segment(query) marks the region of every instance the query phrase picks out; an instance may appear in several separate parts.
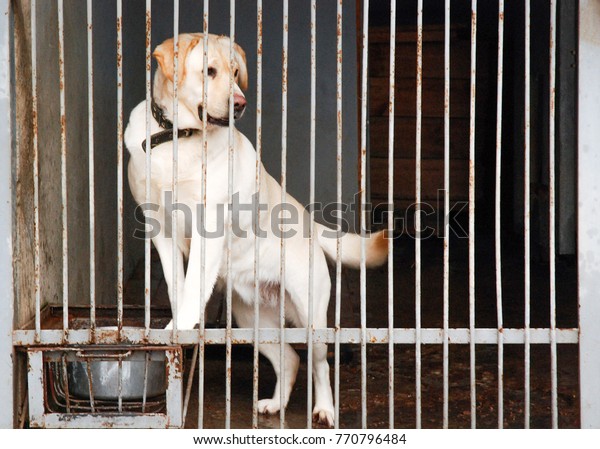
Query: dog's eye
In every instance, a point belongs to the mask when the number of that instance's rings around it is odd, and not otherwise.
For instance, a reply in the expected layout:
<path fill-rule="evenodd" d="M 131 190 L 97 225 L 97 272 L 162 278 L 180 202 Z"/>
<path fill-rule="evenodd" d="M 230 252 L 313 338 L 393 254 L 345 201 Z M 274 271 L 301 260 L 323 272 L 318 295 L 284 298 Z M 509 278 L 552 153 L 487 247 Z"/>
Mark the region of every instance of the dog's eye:
<path fill-rule="evenodd" d="M 215 77 L 217 72 L 215 68 L 211 67 L 209 67 L 207 71 L 208 76 L 213 77 Z"/>
<path fill-rule="evenodd" d="M 236 69 L 234 73 L 234 76 L 237 77 L 239 72 L 239 69 Z"/>

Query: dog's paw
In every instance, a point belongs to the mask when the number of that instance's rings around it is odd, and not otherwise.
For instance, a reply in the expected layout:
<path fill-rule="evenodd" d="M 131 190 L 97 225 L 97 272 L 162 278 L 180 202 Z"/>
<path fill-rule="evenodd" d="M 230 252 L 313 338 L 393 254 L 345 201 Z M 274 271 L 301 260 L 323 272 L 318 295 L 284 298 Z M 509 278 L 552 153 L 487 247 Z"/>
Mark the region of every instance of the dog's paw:
<path fill-rule="evenodd" d="M 258 401 L 258 412 L 262 414 L 276 414 L 280 409 L 280 401 L 273 399 L 263 399 Z"/>
<path fill-rule="evenodd" d="M 330 428 L 334 427 L 334 412 L 333 408 L 328 408 L 317 406 L 313 410 L 313 421 L 315 421 Z"/>

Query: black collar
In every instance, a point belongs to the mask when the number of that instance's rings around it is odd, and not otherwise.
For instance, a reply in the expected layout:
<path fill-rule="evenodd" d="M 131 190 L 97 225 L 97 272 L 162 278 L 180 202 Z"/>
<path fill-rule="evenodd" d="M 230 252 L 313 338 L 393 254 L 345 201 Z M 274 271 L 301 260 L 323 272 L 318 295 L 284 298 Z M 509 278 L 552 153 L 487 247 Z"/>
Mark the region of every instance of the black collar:
<path fill-rule="evenodd" d="M 152 97 L 151 106 L 151 111 L 154 118 L 162 129 L 164 130 L 151 135 L 150 140 L 150 150 L 163 143 L 168 142 L 173 140 L 174 133 L 173 128 L 173 124 L 170 120 L 166 118 L 162 109 Z M 185 129 L 178 129 L 178 138 L 183 137 L 190 137 L 197 129 L 187 128 Z M 143 150 L 146 151 L 146 139 L 143 140 L 142 145 Z"/>

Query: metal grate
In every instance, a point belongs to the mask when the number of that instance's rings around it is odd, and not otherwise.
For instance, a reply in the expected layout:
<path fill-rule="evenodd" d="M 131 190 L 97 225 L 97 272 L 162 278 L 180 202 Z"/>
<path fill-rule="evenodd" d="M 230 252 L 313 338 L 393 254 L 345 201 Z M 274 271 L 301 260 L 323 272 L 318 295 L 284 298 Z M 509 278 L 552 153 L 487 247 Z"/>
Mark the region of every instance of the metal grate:
<path fill-rule="evenodd" d="M 234 345 L 253 344 L 252 426 L 259 427 L 259 352 L 261 345 L 278 344 L 283 378 L 287 344 L 307 345 L 307 373 L 313 373 L 315 345 L 330 344 L 334 346 L 333 386 L 336 428 L 340 421 L 340 358 L 342 344 L 356 345 L 360 351 L 360 426 L 368 427 L 367 350 L 369 345 L 387 345 L 388 417 L 390 429 L 395 426 L 395 348 L 402 344 L 415 346 L 414 394 L 416 428 L 423 427 L 422 345 L 441 345 L 443 352 L 443 428 L 449 427 L 450 345 L 469 345 L 469 412 L 471 428 L 477 428 L 477 345 L 497 345 L 497 394 L 498 428 L 504 426 L 504 345 L 524 345 L 524 428 L 531 424 L 531 345 L 550 345 L 551 421 L 553 428 L 559 427 L 557 345 L 580 343 L 579 328 L 558 329 L 556 319 L 556 177 L 555 138 L 557 1 L 549 0 L 548 74 L 548 188 L 549 327 L 531 327 L 531 88 L 531 0 L 524 0 L 524 87 L 523 208 L 524 324 L 522 328 L 504 328 L 503 275 L 501 219 L 502 208 L 501 175 L 503 156 L 502 127 L 504 87 L 504 0 L 498 0 L 494 196 L 496 327 L 476 328 L 476 145 L 478 2 L 471 0 L 469 92 L 468 211 L 468 328 L 450 328 L 450 217 L 444 217 L 443 264 L 443 323 L 441 329 L 422 326 L 422 255 L 423 125 L 423 0 L 416 2 L 415 204 L 415 315 L 413 328 L 398 328 L 393 313 L 400 297 L 394 282 L 394 239 L 388 239 L 387 327 L 371 328 L 367 326 L 367 290 L 366 239 L 362 239 L 359 283 L 360 325 L 352 328 L 341 327 L 342 293 L 342 242 L 338 236 L 335 275 L 333 328 L 314 325 L 314 221 L 309 229 L 308 323 L 306 328 L 286 328 L 286 238 L 281 238 L 278 328 L 259 328 L 259 295 L 260 239 L 254 235 L 254 319 L 252 328 L 232 328 L 232 214 L 227 215 L 226 254 L 227 284 L 225 288 L 226 328 L 208 328 L 204 315 L 204 300 L 212 289 L 207 279 L 206 240 L 200 239 L 200 320 L 198 329 L 179 329 L 177 312 L 181 304 L 178 267 L 183 265 L 179 249 L 173 244 L 172 297 L 173 327 L 170 331 L 157 324 L 159 315 L 152 307 L 151 239 L 144 239 L 144 293 L 136 323 L 130 322 L 124 298 L 125 195 L 123 189 L 124 76 L 123 71 L 124 21 L 122 0 L 116 2 L 116 24 L 117 161 L 117 227 L 115 327 L 103 324 L 102 308 L 97 302 L 97 276 L 105 267 L 96 266 L 96 232 L 99 225 L 94 187 L 102 182 L 95 174 L 94 118 L 95 114 L 94 89 L 102 88 L 94 78 L 93 1 L 87 0 L 87 83 L 89 182 L 89 298 L 88 323 L 74 326 L 73 315 L 79 313 L 69 289 L 68 163 L 67 133 L 70 120 L 65 93 L 70 88 L 65 76 L 65 40 L 63 0 L 57 0 L 60 139 L 60 160 L 62 287 L 60 326 L 47 326 L 44 319 L 43 277 L 40 229 L 41 185 L 38 82 L 42 75 L 38 69 L 37 1 L 31 0 L 31 72 L 33 247 L 33 321 L 12 333 L 12 345 L 26 348 L 30 370 L 28 380 L 29 417 L 31 426 L 123 425 L 182 426 L 188 404 L 182 402 L 182 346 L 196 346 L 192 364 L 198 371 L 198 428 L 204 427 L 206 345 L 225 345 L 225 428 L 232 426 L 232 353 Z M 142 354 L 147 365 L 150 353 L 166 353 L 168 382 L 166 393 L 146 399 L 124 401 L 119 392 L 117 400 L 95 399 L 90 375 L 88 398 L 70 394 L 70 376 L 75 357 L 84 358 L 89 369 L 91 359 L 75 352 L 97 350 L 99 346 L 115 351 L 120 374 L 127 350 Z M 360 232 L 363 237 L 368 233 L 368 210 L 369 0 L 363 0 L 360 45 L 360 147 L 359 152 Z M 402 176 L 394 166 L 396 87 L 396 0 L 390 1 L 388 134 L 388 213 L 385 225 L 389 236 L 394 235 L 394 179 Z M 288 114 L 289 28 L 291 19 L 288 0 L 282 0 L 281 41 L 281 204 L 288 203 Z M 318 1 L 307 3 L 310 15 L 310 90 L 309 203 L 315 204 L 317 168 L 317 71 Z M 443 202 L 445 211 L 450 210 L 450 135 L 451 1 L 444 0 L 444 23 Z M 343 18 L 343 0 L 336 2 L 336 200 L 342 204 L 343 113 L 342 26 L 355 18 Z M 257 0 L 256 131 L 255 191 L 260 193 L 263 149 L 263 1 Z M 172 184 L 173 202 L 177 203 L 179 186 L 178 85 L 180 1 L 173 0 L 174 71 Z M 150 141 L 151 109 L 152 0 L 146 0 L 145 51 L 146 140 Z M 203 136 L 206 132 L 207 115 L 209 0 L 204 0 L 202 18 L 204 75 Z M 234 131 L 228 128 L 228 199 L 234 203 Z M 236 36 L 236 1 L 229 1 L 230 68 L 234 66 L 234 43 Z M 201 154 L 201 197 L 206 205 L 208 141 L 203 137 Z M 306 427 L 312 427 L 313 378 L 307 375 Z M 152 156 L 147 150 L 145 196 L 150 203 Z M 234 122 L 234 78 L 232 69 L 229 80 L 229 121 Z M 280 410 L 279 426 L 286 426 L 286 412 Z M 177 239 L 177 217 L 175 213 L 172 239 Z M 258 206 L 255 212 L 257 226 L 262 212 Z M 64 414 L 77 415 L 63 422 Z M 285 402 L 284 388 L 279 401 Z M 136 421 L 142 414 L 147 421 Z"/>

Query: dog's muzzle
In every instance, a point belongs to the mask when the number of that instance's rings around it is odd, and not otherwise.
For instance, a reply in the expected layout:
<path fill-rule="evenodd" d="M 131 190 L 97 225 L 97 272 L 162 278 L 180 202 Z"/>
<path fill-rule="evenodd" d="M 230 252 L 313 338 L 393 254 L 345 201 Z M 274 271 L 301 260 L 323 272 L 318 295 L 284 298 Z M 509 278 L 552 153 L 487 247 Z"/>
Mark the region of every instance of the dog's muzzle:
<path fill-rule="evenodd" d="M 234 112 L 233 116 L 234 120 L 238 120 L 242 117 L 246 107 L 247 102 L 244 96 L 236 93 L 233 98 L 234 102 Z M 229 126 L 229 116 L 224 117 L 220 118 L 214 117 L 207 113 L 207 123 L 219 126 Z M 203 118 L 203 110 L 202 105 L 198 105 L 198 115 L 200 120 L 204 119 Z"/>

